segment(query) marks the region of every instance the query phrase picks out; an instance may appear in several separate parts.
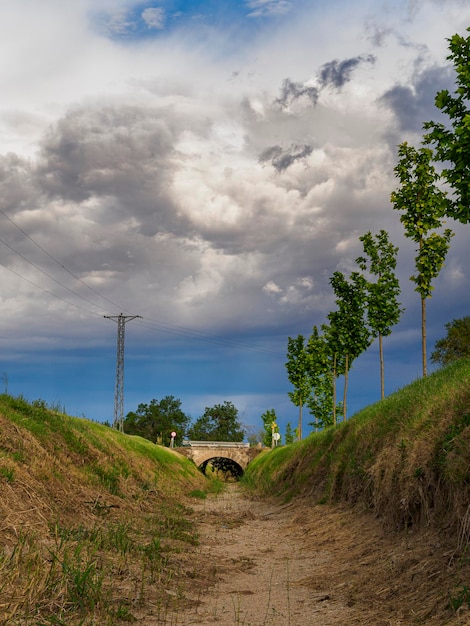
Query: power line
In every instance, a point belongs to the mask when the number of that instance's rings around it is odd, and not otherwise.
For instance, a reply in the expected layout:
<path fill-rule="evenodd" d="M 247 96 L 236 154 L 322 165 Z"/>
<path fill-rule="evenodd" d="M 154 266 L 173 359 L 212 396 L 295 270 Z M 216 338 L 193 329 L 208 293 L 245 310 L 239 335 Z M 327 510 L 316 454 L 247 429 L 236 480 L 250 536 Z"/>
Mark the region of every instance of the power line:
<path fill-rule="evenodd" d="M 154 330 L 156 329 L 169 334 L 207 342 L 227 347 L 243 349 L 244 350 L 264 354 L 275 357 L 284 356 L 286 354 L 258 347 L 225 337 L 192 329 L 158 321 L 159 320 L 148 320 L 152 323 L 142 323 L 141 326 Z"/>
<path fill-rule="evenodd" d="M 0 243 L 2 243 L 11 250 L 18 256 L 54 282 L 64 289 L 77 296 L 85 301 L 89 304 L 99 309 L 103 310 L 103 307 L 94 303 L 90 300 L 62 283 L 29 259 L 15 249 L 9 244 L 4 241 L 5 240 L 0 239 Z"/>
<path fill-rule="evenodd" d="M 50 259 L 62 269 L 88 289 L 113 306 L 117 308 L 123 308 L 118 305 L 89 285 L 59 261 L 34 239 L 11 218 L 4 211 L 0 209 L 0 214 L 12 224 L 29 240 Z M 17 251 L 7 244 L 3 242 L 17 254 L 21 256 Z M 25 259 L 32 264 L 31 262 Z"/>
<path fill-rule="evenodd" d="M 11 268 L 0 262 L 0 265 L 21 279 L 47 294 L 69 305 L 86 312 L 86 313 L 100 317 L 100 314 L 80 306 L 80 305 L 73 303 L 58 295 L 48 290 L 32 281 Z"/>
<path fill-rule="evenodd" d="M 158 320 L 149 320 L 154 325 L 143 324 L 143 326 L 152 329 L 158 329 L 166 333 L 178 336 L 185 337 L 220 345 L 268 355 L 275 357 L 284 356 L 284 354 L 250 345 L 225 337 L 221 337 L 213 334 L 195 330 L 187 327 L 165 323 Z M 89 285 L 59 261 L 3 211 L 0 208 L 0 214 L 6 219 L 50 259 L 73 278 L 103 300 L 126 312 L 126 308 L 114 302 Z M 94 307 L 103 310 L 102 306 L 95 303 L 81 294 L 66 286 L 16 250 L 13 246 L 0 239 L 1 242 L 21 258 L 57 284 Z M 59 299 L 79 309 L 95 315 L 99 314 L 79 306 L 41 287 L 10 268 L 2 264 L 7 269 L 49 295 Z"/>

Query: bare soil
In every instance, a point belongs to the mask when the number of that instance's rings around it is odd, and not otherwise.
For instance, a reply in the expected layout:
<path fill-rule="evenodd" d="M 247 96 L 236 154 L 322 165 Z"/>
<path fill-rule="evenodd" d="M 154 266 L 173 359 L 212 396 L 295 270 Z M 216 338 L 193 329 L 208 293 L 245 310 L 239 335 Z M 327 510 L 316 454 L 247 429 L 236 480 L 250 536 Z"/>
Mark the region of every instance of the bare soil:
<path fill-rule="evenodd" d="M 238 485 L 230 485 L 225 493 L 195 502 L 193 516 L 199 535 L 199 545 L 181 556 L 180 566 L 194 579 L 184 584 L 184 597 L 190 601 L 181 603 L 177 614 L 166 614 L 164 623 L 183 626 L 243 625 L 248 626 L 353 626 L 470 625 L 465 581 L 470 584 L 469 558 L 459 555 L 435 530 L 390 532 L 369 512 L 359 512 L 345 506 L 317 505 L 309 501 L 295 501 L 285 504 L 250 498 Z M 449 608 L 449 598 L 465 600 L 460 609 Z M 148 614 L 142 622 L 149 626 L 163 623 Z"/>

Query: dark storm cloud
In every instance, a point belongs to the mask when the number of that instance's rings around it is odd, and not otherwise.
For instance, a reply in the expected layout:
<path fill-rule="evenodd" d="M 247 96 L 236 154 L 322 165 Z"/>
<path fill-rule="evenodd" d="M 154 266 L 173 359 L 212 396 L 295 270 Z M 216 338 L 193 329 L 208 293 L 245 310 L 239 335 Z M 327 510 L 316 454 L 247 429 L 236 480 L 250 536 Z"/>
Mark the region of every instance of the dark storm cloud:
<path fill-rule="evenodd" d="M 77 109 L 69 113 L 50 129 L 44 140 L 41 151 L 41 164 L 39 171 L 46 189 L 52 194 L 78 201 L 84 200 L 95 194 L 122 192 L 123 183 L 128 184 L 131 176 L 131 184 L 144 175 L 143 166 L 152 166 L 159 169 L 159 177 L 163 176 L 161 168 L 172 147 L 172 139 L 170 131 L 164 121 L 147 110 L 134 107 L 107 107 L 94 109 L 90 108 Z"/>
<path fill-rule="evenodd" d="M 320 70 L 319 75 L 319 80 L 322 87 L 332 86 L 339 89 L 349 82 L 355 69 L 362 63 L 375 63 L 375 57 L 372 55 L 362 55 L 357 57 L 348 59 L 342 61 L 334 60 L 323 65 Z"/>
<path fill-rule="evenodd" d="M 275 100 L 275 104 L 279 105 L 283 108 L 287 107 L 290 103 L 304 97 L 308 98 L 315 107 L 317 103 L 322 89 L 329 87 L 333 87 L 339 89 L 351 80 L 354 71 L 361 63 L 374 63 L 376 58 L 372 55 L 360 55 L 360 56 L 348 59 L 342 61 L 334 60 L 323 65 L 318 74 L 318 81 L 319 87 L 308 84 L 308 82 L 295 82 L 288 78 L 284 79 L 281 88 L 281 96 Z"/>
<path fill-rule="evenodd" d="M 421 133 L 424 122 L 429 120 L 440 121 L 442 116 L 440 112 L 434 105 L 435 97 L 438 91 L 445 89 L 452 89 L 452 80 L 450 68 L 438 68 L 434 67 L 416 75 L 411 85 L 396 85 L 385 93 L 378 101 L 394 113 L 400 131 Z"/>
<path fill-rule="evenodd" d="M 283 82 L 281 89 L 281 96 L 275 100 L 275 104 L 279 104 L 283 108 L 287 106 L 291 102 L 297 100 L 302 97 L 306 97 L 311 101 L 314 106 L 317 103 L 319 95 L 319 90 L 313 86 L 309 86 L 305 83 L 299 82 L 294 82 L 287 77 Z"/>
<path fill-rule="evenodd" d="M 10 212 L 20 208 L 29 208 L 32 199 L 36 194 L 33 183 L 31 173 L 31 167 L 29 161 L 11 153 L 4 156 L 0 156 L 0 207 L 2 211 Z"/>
<path fill-rule="evenodd" d="M 286 149 L 277 145 L 268 148 L 260 155 L 259 159 L 260 163 L 270 162 L 275 169 L 280 172 L 285 170 L 298 160 L 308 157 L 313 152 L 313 147 L 308 145 L 292 145 Z"/>
<path fill-rule="evenodd" d="M 94 198 L 102 198 L 101 210 L 105 210 L 105 204 L 113 205 L 113 209 L 108 208 L 108 220 L 117 222 L 124 215 L 133 215 L 137 220 L 142 231 L 152 234 L 174 222 L 175 212 L 167 193 L 173 170 L 171 160 L 176 132 L 162 111 L 130 106 L 78 108 L 70 112 L 51 128 L 45 138 L 41 147 L 36 175 L 38 183 L 47 195 L 78 203 Z"/>

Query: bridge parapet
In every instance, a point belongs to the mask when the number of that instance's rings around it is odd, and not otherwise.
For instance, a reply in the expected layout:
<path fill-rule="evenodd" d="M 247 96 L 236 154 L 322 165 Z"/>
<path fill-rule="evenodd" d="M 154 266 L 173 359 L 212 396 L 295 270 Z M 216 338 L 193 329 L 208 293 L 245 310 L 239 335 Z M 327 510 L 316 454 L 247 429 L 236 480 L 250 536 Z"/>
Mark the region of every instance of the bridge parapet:
<path fill-rule="evenodd" d="M 244 471 L 250 461 L 262 451 L 262 449 L 250 447 L 250 443 L 238 442 L 218 442 L 185 440 L 182 447 L 175 448 L 176 451 L 190 459 L 199 467 L 205 462 L 215 458 L 226 458 L 231 460 L 238 464 Z"/>
<path fill-rule="evenodd" d="M 184 448 L 185 447 L 222 448 L 249 448 L 251 444 L 243 442 L 228 442 L 206 441 L 183 440 L 182 444 Z"/>

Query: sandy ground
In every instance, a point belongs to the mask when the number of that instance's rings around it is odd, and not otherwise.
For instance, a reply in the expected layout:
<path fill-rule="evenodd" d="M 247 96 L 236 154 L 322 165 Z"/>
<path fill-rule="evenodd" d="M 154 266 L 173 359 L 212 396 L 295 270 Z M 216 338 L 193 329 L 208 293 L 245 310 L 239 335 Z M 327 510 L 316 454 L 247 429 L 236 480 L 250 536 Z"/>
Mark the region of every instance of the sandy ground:
<path fill-rule="evenodd" d="M 230 485 L 226 493 L 195 503 L 193 516 L 200 536 L 199 546 L 182 557 L 182 566 L 195 580 L 186 587 L 185 596 L 191 600 L 186 609 L 173 616 L 166 614 L 166 621 L 152 621 L 149 615 L 145 624 L 176 624 L 183 626 L 243 625 L 248 626 L 406 626 L 415 624 L 444 625 L 470 625 L 470 612 L 462 608 L 457 612 L 449 609 L 449 597 L 462 593 L 462 580 L 470 583 L 468 559 L 458 557 L 434 532 L 424 531 L 415 536 L 411 532 L 387 533 L 380 522 L 369 513 L 359 513 L 344 507 L 297 502 L 286 505 L 248 498 L 237 485 Z"/>

